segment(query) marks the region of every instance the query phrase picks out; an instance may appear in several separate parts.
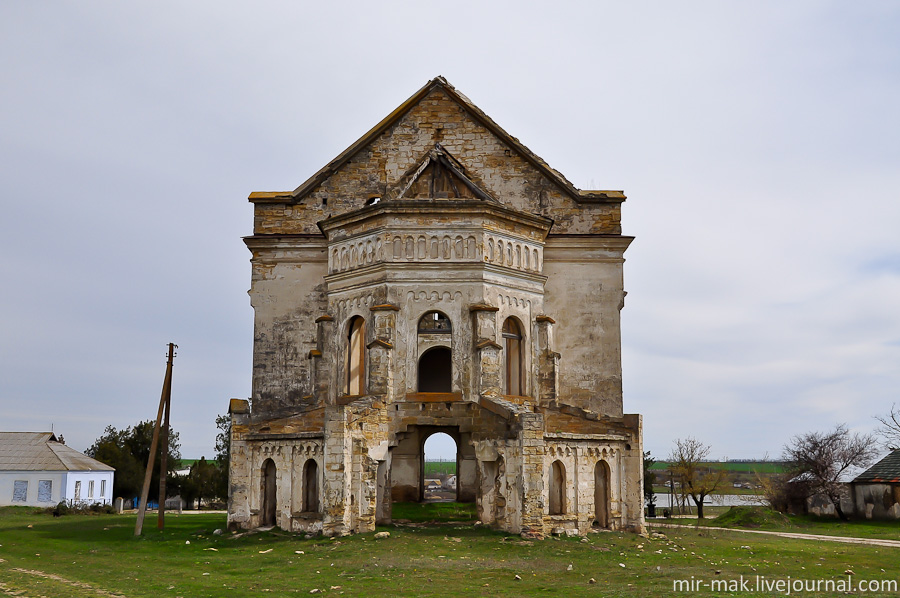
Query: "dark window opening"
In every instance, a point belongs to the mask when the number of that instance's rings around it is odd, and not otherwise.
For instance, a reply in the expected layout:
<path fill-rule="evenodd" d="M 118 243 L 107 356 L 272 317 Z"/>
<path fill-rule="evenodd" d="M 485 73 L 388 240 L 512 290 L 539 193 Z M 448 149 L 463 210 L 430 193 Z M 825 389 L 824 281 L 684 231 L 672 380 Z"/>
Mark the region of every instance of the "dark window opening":
<path fill-rule="evenodd" d="M 263 466 L 262 484 L 262 505 L 260 526 L 266 526 L 276 525 L 276 467 L 274 463 L 271 459 L 267 459 Z"/>
<path fill-rule="evenodd" d="M 436 347 L 425 352 L 419 360 L 418 377 L 418 392 L 447 393 L 452 392 L 452 368 L 451 349 L 444 347 Z"/>
<path fill-rule="evenodd" d="M 609 528 L 610 501 L 609 497 L 610 471 L 608 465 L 603 461 L 598 461 L 595 467 L 594 477 L 595 491 L 595 520 L 598 526 L 602 528 Z"/>
<path fill-rule="evenodd" d="M 551 470 L 551 475 L 549 493 L 549 515 L 561 515 L 566 513 L 566 499 L 565 490 L 566 484 L 565 469 L 562 463 L 558 460 L 553 462 Z"/>
<path fill-rule="evenodd" d="M 303 511 L 308 512 L 319 512 L 318 469 L 317 462 L 313 459 L 309 459 L 304 466 L 303 475 Z"/>

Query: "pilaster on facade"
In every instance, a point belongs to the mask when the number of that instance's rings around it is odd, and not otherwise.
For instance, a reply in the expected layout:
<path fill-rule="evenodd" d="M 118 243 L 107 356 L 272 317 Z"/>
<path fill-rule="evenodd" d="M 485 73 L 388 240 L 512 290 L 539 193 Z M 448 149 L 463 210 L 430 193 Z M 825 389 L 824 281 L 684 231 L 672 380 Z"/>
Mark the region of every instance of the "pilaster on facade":
<path fill-rule="evenodd" d="M 325 417 L 324 473 L 323 498 L 323 533 L 327 536 L 343 535 L 349 531 L 348 523 L 350 502 L 350 478 L 349 474 L 352 470 L 352 440 L 348 429 L 347 406 L 335 405 L 326 408 Z"/>

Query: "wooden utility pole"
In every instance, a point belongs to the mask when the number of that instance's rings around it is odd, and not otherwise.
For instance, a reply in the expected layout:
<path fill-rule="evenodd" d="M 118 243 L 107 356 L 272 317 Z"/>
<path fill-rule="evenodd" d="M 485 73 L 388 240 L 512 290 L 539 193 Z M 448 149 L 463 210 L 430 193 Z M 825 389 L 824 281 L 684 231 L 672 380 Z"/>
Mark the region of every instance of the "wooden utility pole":
<path fill-rule="evenodd" d="M 168 349 L 168 357 L 166 370 L 157 417 L 154 429 L 141 497 L 135 529 L 135 536 L 140 536 L 142 532 L 143 521 L 145 516 L 156 451 L 159 441 L 161 422 L 163 418 L 164 411 L 168 411 L 167 407 L 171 394 L 171 385 L 174 350 L 177 346 L 169 342 Z M 164 477 L 160 484 L 164 484 Z"/>
<path fill-rule="evenodd" d="M 169 424 L 171 389 L 171 375 L 170 377 L 169 391 L 165 396 L 165 402 L 164 417 L 161 441 L 160 468 L 160 474 L 158 512 L 157 528 L 160 530 L 164 529 L 165 519 L 166 483 L 167 471 L 167 461 L 169 446 L 169 439 L 170 429 Z M 170 343 L 170 349 L 175 346 Z"/>

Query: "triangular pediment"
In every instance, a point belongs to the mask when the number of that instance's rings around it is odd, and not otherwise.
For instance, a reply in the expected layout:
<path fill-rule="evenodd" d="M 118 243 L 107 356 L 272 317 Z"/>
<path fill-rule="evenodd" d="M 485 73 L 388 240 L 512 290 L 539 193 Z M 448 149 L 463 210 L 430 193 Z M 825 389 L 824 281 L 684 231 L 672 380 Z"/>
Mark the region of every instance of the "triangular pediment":
<path fill-rule="evenodd" d="M 396 127 L 413 111 L 419 109 L 431 111 L 421 103 L 441 102 L 440 98 L 445 98 L 448 103 L 435 113 L 440 118 L 456 109 L 465 114 L 466 118 L 480 127 L 505 149 L 507 157 L 516 156 L 527 164 L 530 169 L 564 194 L 579 202 L 608 202 L 619 203 L 624 200 L 624 195 L 617 191 L 582 191 L 576 188 L 563 176 L 503 129 L 442 77 L 433 79 L 348 148 L 297 188 L 290 192 L 257 193 L 251 196 L 251 200 L 262 202 L 270 201 L 277 202 L 288 198 L 292 203 L 300 201 L 330 181 L 336 175 L 344 171 L 349 163 L 367 159 L 366 155 L 379 140 L 390 139 L 394 135 Z M 411 131 L 405 131 L 404 143 L 413 141 L 409 136 Z M 384 182 L 391 186 L 391 178 L 388 174 Z M 483 191 L 485 185 L 478 185 Z M 441 141 L 439 137 L 433 141 Z"/>
<path fill-rule="evenodd" d="M 450 154 L 439 142 L 412 168 L 404 175 L 388 195 L 389 199 L 473 199 L 496 202 L 498 201 L 469 177 L 463 165 Z"/>
<path fill-rule="evenodd" d="M 504 206 L 520 213 L 537 214 L 554 220 L 557 234 L 621 234 L 619 204 L 626 199 L 620 191 L 581 191 L 502 128 L 441 77 L 430 82 L 318 172 L 293 191 L 252 193 L 248 199 L 259 207 L 257 216 L 258 230 L 267 233 L 316 234 L 318 222 L 372 206 L 380 202 L 475 202 Z"/>

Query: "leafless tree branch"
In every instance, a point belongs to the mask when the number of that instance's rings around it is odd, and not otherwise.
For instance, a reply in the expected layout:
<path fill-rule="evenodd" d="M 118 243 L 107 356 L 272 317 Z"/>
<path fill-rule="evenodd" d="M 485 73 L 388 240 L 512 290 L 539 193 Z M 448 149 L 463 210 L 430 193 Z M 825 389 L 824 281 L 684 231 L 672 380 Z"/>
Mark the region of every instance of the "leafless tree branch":
<path fill-rule="evenodd" d="M 850 467 L 866 467 L 876 455 L 876 438 L 870 434 L 851 433 L 843 423 L 828 432 L 812 432 L 796 436 L 784 448 L 784 459 L 791 463 L 792 473 L 797 480 L 807 484 L 812 492 L 821 492 L 832 502 L 838 515 L 844 520 L 849 519 L 840 506 L 843 489 L 842 476 Z"/>
<path fill-rule="evenodd" d="M 881 425 L 875 432 L 882 437 L 884 445 L 888 448 L 892 450 L 900 448 L 900 407 L 894 402 L 889 413 L 883 416 L 875 416 L 875 419 L 879 421 Z"/>

